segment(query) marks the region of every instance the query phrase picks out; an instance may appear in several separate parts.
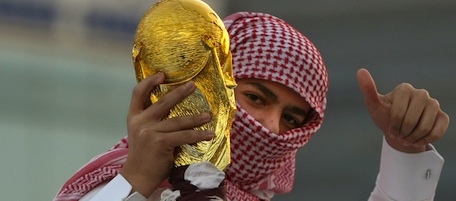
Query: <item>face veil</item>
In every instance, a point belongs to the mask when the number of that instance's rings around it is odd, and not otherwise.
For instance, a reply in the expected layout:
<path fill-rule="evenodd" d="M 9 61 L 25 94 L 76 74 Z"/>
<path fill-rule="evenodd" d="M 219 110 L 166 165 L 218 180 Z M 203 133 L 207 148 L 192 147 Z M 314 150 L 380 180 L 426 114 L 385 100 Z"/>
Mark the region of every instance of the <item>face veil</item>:
<path fill-rule="evenodd" d="M 266 199 L 274 193 L 283 193 L 290 192 L 293 186 L 295 166 L 295 156 L 298 149 L 306 144 L 310 138 L 320 127 L 323 121 L 326 104 L 326 96 L 328 88 L 328 77 L 326 69 L 320 54 L 314 45 L 301 33 L 279 18 L 264 13 L 240 12 L 226 17 L 224 22 L 230 35 L 230 45 L 233 58 L 233 71 L 236 79 L 249 78 L 263 79 L 276 82 L 285 85 L 299 93 L 310 105 L 313 112 L 306 123 L 302 127 L 280 134 L 272 133 L 258 122 L 237 104 L 237 112 L 231 133 L 231 158 L 232 162 L 227 170 L 227 177 L 230 184 L 241 190 L 250 192 Z"/>

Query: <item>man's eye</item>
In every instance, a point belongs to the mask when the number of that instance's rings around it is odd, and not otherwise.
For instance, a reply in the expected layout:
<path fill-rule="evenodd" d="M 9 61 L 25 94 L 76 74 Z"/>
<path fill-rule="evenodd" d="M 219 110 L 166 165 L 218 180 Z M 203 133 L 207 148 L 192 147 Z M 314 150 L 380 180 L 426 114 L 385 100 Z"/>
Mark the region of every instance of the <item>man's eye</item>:
<path fill-rule="evenodd" d="M 284 114 L 283 117 L 287 124 L 288 125 L 292 128 L 296 128 L 300 126 L 301 125 L 301 121 L 293 116 L 293 115 Z"/>
<path fill-rule="evenodd" d="M 254 94 L 246 94 L 247 97 L 254 102 L 257 103 L 261 104 L 262 102 L 261 98 L 258 96 Z"/>

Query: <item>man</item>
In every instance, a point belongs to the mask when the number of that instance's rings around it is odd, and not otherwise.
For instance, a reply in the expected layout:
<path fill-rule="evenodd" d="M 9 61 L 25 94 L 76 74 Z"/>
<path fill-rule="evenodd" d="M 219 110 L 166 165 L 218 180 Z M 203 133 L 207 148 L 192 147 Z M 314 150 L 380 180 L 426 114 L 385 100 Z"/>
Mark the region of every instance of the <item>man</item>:
<path fill-rule="evenodd" d="M 307 143 L 310 138 L 320 127 L 324 117 L 328 79 L 326 69 L 319 52 L 307 38 L 281 19 L 267 14 L 243 12 L 231 15 L 224 21 L 230 35 L 234 74 L 239 86 L 235 90 L 238 109 L 231 133 L 232 162 L 226 171 L 226 192 L 227 200 L 270 200 L 275 193 L 286 193 L 291 191 L 294 177 L 296 151 Z M 212 139 L 213 133 L 209 131 L 196 131 L 191 128 L 204 124 L 210 120 L 210 116 L 205 114 L 162 120 L 171 108 L 195 90 L 195 84 L 190 82 L 167 94 L 155 104 L 147 107 L 144 106 L 150 91 L 164 81 L 164 75 L 159 73 L 151 76 L 139 83 L 134 90 L 128 116 L 128 138 L 124 139 L 111 150 L 97 158 L 83 168 L 65 184 L 55 200 L 72 200 L 67 198 L 86 200 L 160 200 L 160 196 L 170 187 L 164 181 L 167 177 L 173 161 L 174 147 Z M 357 75 L 360 88 L 364 95 L 368 110 L 377 127 L 384 132 L 384 138 L 380 171 L 376 186 L 369 201 L 398 200 L 432 200 L 443 163 L 443 159 L 430 144 L 443 136 L 449 124 L 449 116 L 440 109 L 438 102 L 423 90 L 418 90 L 407 84 L 402 84 L 386 95 L 378 94 L 374 81 L 367 70 L 360 69 Z"/>

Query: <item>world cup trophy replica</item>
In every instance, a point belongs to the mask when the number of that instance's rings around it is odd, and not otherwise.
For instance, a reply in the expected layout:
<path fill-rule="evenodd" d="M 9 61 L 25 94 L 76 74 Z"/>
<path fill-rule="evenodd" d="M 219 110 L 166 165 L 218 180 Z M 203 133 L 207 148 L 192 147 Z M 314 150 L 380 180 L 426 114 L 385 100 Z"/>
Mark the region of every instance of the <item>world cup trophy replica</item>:
<path fill-rule="evenodd" d="M 229 36 L 221 19 L 212 8 L 200 0 L 162 0 L 154 5 L 143 15 L 136 32 L 132 54 L 137 80 L 139 82 L 148 76 L 161 72 L 165 73 L 165 81 L 152 91 L 150 99 L 152 104 L 158 101 L 162 96 L 188 81 L 193 81 L 197 87 L 194 93 L 172 108 L 167 118 L 199 114 L 207 112 L 212 114 L 212 121 L 202 126 L 193 129 L 197 130 L 214 130 L 216 135 L 211 141 L 204 141 L 194 144 L 183 145 L 177 149 L 174 164 L 176 168 L 182 167 L 206 161 L 213 163 L 219 170 L 224 171 L 230 162 L 230 147 L 229 136 L 236 109 L 233 90 L 236 84 L 232 74 L 231 55 L 229 48 Z"/>

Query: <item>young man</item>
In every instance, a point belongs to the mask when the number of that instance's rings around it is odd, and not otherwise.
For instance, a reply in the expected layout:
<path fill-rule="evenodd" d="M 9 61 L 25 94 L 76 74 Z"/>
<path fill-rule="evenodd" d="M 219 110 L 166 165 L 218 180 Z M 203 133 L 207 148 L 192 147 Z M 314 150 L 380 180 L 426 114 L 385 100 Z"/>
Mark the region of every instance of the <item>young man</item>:
<path fill-rule="evenodd" d="M 230 35 L 234 74 L 238 85 L 235 91 L 237 106 L 237 112 L 231 133 L 231 163 L 226 172 L 226 200 L 270 200 L 275 193 L 286 193 L 291 191 L 294 177 L 296 151 L 307 143 L 311 137 L 321 126 L 324 116 L 328 83 L 328 75 L 320 54 L 313 44 L 302 34 L 282 20 L 268 14 L 243 12 L 234 14 L 226 18 L 224 22 Z M 175 147 L 182 145 L 211 139 L 214 135 L 211 131 L 196 131 L 191 128 L 204 124 L 210 120 L 210 115 L 204 114 L 163 120 L 171 108 L 195 90 L 195 84 L 190 82 L 167 94 L 154 105 L 144 106 L 150 91 L 164 80 L 164 74 L 156 74 L 145 79 L 136 86 L 133 92 L 128 118 L 128 136 L 108 152 L 97 157 L 84 167 L 64 185 L 55 200 L 160 200 L 161 192 L 168 187 L 164 181 L 168 176 L 173 160 Z M 443 159 L 430 144 L 443 136 L 448 126 L 449 118 L 440 108 L 438 102 L 432 98 L 423 90 L 418 90 L 407 84 L 402 84 L 386 95 L 378 94 L 374 81 L 367 70 L 360 69 L 357 76 L 360 88 L 364 95 L 368 110 L 377 127 L 384 132 L 384 138 L 380 171 L 375 188 L 369 200 L 373 201 L 394 200 L 432 200 L 443 163 Z"/>

